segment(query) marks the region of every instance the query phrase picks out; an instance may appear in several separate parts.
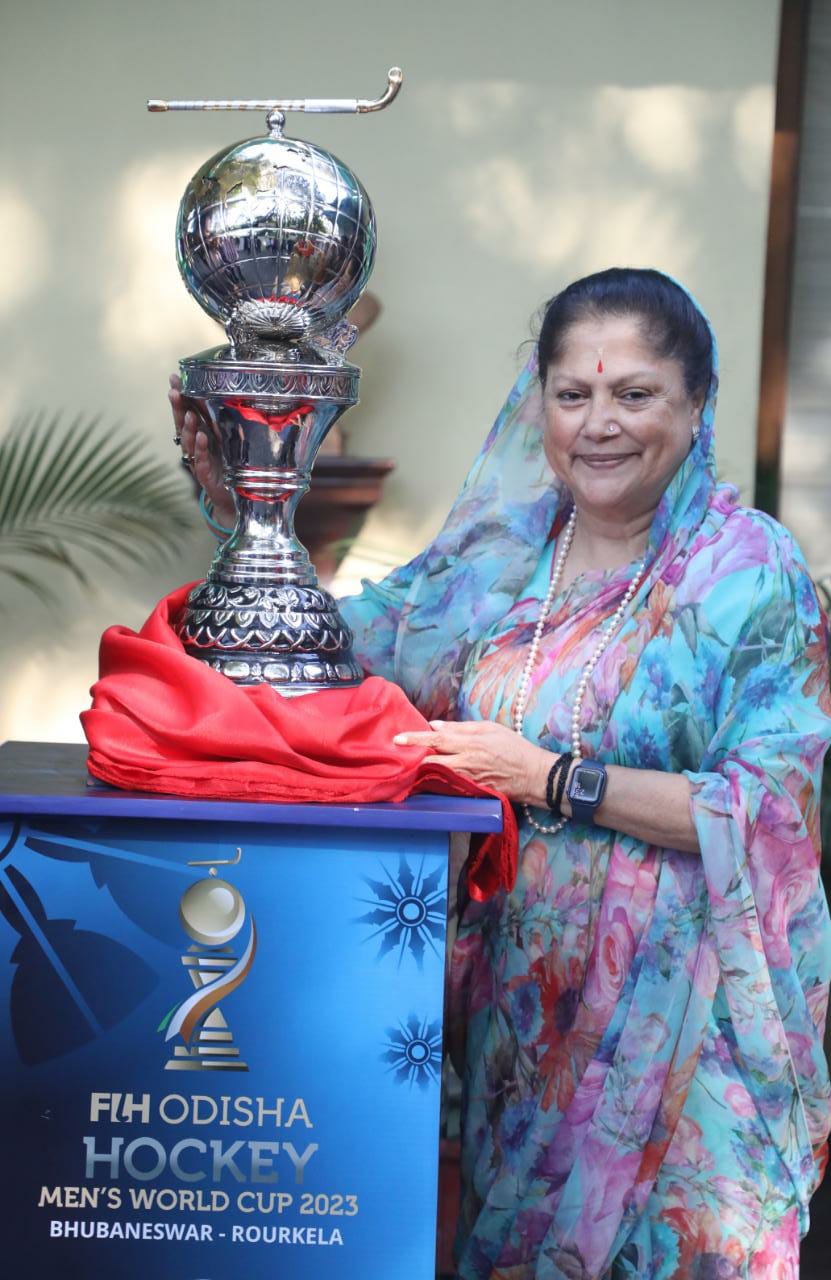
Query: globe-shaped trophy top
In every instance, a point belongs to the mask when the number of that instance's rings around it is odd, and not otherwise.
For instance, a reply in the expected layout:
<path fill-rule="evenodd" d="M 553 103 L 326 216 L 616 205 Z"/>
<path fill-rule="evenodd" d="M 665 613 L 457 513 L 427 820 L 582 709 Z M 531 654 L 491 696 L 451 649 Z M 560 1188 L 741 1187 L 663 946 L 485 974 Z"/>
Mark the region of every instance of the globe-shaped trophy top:
<path fill-rule="evenodd" d="M 280 339 L 298 338 L 327 330 L 341 319 L 360 296 L 372 269 L 376 240 L 374 215 L 368 196 L 355 175 L 331 153 L 301 140 L 274 136 L 250 139 L 215 154 L 192 178 L 181 201 L 177 226 L 177 257 L 186 287 L 209 314 L 225 325 L 231 337 L 245 332 Z"/>
<path fill-rule="evenodd" d="M 243 926 L 246 912 L 244 901 L 236 888 L 221 878 L 205 878 L 191 885 L 182 896 L 179 909 L 180 921 L 187 934 L 195 941 L 206 946 L 216 947 L 223 946 L 233 939 Z"/>

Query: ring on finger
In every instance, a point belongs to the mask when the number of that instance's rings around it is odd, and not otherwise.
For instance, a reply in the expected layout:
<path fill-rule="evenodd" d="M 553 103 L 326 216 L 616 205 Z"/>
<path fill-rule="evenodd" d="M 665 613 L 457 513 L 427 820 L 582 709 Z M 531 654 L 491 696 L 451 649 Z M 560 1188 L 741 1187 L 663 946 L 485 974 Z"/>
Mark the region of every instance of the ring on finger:
<path fill-rule="evenodd" d="M 194 455 L 182 455 L 180 462 L 182 466 L 189 470 L 190 470 L 194 461 Z"/>
<path fill-rule="evenodd" d="M 182 435 L 177 433 L 173 437 L 173 442 L 177 447 L 181 445 Z"/>

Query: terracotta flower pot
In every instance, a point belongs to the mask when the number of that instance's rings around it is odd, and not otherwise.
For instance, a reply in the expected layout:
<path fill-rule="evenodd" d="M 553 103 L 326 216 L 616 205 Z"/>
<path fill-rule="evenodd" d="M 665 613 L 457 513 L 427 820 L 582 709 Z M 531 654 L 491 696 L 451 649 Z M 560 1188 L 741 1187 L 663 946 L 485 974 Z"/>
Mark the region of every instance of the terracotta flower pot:
<path fill-rule="evenodd" d="M 310 489 L 299 505 L 295 522 L 298 536 L 308 550 L 321 582 L 328 586 L 348 548 L 348 543 L 357 537 L 368 513 L 380 498 L 383 480 L 396 467 L 392 459 L 354 457 L 347 455 L 323 454 L 318 457 L 313 470 Z"/>

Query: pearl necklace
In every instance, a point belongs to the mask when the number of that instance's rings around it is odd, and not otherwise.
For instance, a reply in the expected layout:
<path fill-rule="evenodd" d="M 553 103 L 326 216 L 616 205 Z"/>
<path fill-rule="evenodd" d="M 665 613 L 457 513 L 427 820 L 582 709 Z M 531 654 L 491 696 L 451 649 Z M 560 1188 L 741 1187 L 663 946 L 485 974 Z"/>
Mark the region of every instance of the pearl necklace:
<path fill-rule="evenodd" d="M 552 573 L 550 582 L 533 635 L 528 655 L 521 677 L 515 706 L 513 727 L 517 734 L 522 735 L 526 708 L 531 684 L 531 675 L 537 660 L 543 632 L 552 603 L 557 594 L 565 563 L 575 533 L 577 513 L 574 509 L 562 533 L 562 541 Z M 644 557 L 617 608 L 602 626 L 597 644 L 583 668 L 578 682 L 577 693 L 571 717 L 571 751 L 576 760 L 581 758 L 581 735 L 580 730 L 583 702 L 588 684 L 601 657 L 623 624 L 626 612 L 644 576 L 647 561 Z M 541 833 L 556 834 L 566 825 L 565 817 L 553 825 L 540 824 L 532 815 L 528 804 L 523 804 L 524 813 L 531 826 Z"/>

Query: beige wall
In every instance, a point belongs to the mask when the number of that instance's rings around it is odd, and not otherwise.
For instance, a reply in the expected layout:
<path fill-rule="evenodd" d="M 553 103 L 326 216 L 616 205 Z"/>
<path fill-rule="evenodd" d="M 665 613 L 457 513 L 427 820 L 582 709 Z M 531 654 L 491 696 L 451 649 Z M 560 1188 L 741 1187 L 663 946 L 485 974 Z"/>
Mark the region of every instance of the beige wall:
<path fill-rule="evenodd" d="M 395 107 L 380 116 L 291 119 L 290 129 L 334 150 L 356 169 L 376 204 L 381 242 L 372 287 L 384 302 L 384 316 L 355 353 L 364 370 L 362 404 L 346 418 L 355 452 L 394 455 L 399 466 L 343 580 L 373 557 L 381 562 L 410 554 L 435 530 L 516 372 L 517 350 L 541 301 L 578 274 L 610 264 L 651 264 L 681 276 L 705 304 L 721 337 L 723 390 L 719 423 L 722 472 L 749 490 L 753 464 L 763 262 L 778 4 L 773 0 L 409 0 L 294 1 L 74 0 L 7 4 L 2 19 L 3 164 L 0 173 L 0 309 L 4 430 L 15 410 L 43 406 L 126 419 L 138 448 L 175 460 L 165 398 L 166 378 L 179 357 L 209 344 L 217 332 L 180 285 L 171 246 L 177 202 L 189 174 L 214 150 L 260 128 L 258 116 L 147 116 L 147 96 L 376 95 L 393 62 L 405 68 L 406 84 Z M 96 666 L 96 636 L 112 620 L 138 624 L 161 591 L 204 572 L 212 544 L 201 536 L 160 574 L 105 579 L 92 602 L 72 593 L 60 621 L 3 583 L 0 736 L 73 738 Z"/>

